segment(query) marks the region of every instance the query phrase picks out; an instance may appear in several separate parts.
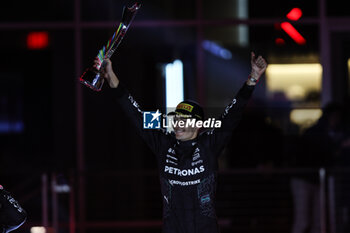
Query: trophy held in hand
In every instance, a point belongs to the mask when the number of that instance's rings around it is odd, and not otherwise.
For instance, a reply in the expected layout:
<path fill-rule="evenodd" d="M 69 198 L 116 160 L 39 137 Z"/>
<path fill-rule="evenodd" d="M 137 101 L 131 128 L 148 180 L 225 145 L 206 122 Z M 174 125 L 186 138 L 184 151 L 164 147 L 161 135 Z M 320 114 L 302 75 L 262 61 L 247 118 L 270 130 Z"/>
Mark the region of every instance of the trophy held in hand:
<path fill-rule="evenodd" d="M 140 4 L 136 3 L 131 7 L 124 7 L 121 21 L 117 30 L 109 40 L 105 46 L 98 52 L 97 57 L 100 62 L 98 67 L 91 67 L 85 70 L 79 79 L 80 82 L 89 87 L 95 91 L 101 91 L 104 82 L 104 78 L 100 76 L 100 71 L 105 65 L 104 59 L 111 57 L 121 42 L 133 20 L 136 14 L 140 7 Z"/>

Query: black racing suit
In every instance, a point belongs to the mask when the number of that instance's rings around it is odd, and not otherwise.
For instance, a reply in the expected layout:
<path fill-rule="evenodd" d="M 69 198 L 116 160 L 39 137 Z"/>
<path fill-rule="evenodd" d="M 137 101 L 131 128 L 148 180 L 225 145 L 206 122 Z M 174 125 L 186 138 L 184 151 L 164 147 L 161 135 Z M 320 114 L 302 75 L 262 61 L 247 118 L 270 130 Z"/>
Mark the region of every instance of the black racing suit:
<path fill-rule="evenodd" d="M 25 211 L 23 209 L 18 203 L 8 192 L 3 189 L 1 185 L 0 186 L 0 233 L 7 233 L 18 228 L 19 227 L 25 222 L 27 215 Z"/>
<path fill-rule="evenodd" d="M 202 133 L 195 139 L 187 141 L 182 141 L 176 140 L 175 135 L 167 132 L 163 129 L 157 130 L 143 129 L 143 114 L 138 104 L 121 83 L 113 92 L 113 96 L 117 101 L 126 115 L 132 122 L 138 133 L 148 145 L 157 157 L 163 203 L 163 233 L 217 233 L 219 231 L 215 209 L 215 194 L 217 178 L 218 164 L 218 157 L 231 136 L 233 129 L 237 126 L 242 115 L 243 110 L 247 103 L 255 87 L 244 84 L 236 96 L 232 101 L 225 109 L 221 117 L 219 118 L 222 122 L 221 128 L 212 129 Z"/>

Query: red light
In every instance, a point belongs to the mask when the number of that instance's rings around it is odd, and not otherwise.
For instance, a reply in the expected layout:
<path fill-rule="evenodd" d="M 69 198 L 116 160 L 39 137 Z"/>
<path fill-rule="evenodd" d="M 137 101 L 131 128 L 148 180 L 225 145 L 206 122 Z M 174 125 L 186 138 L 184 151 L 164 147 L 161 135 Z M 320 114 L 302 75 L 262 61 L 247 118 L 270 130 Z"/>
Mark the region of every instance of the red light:
<path fill-rule="evenodd" d="M 302 12 L 300 8 L 293 8 L 287 15 L 286 17 L 290 20 L 297 21 L 302 16 Z"/>
<path fill-rule="evenodd" d="M 274 26 L 275 30 L 281 30 L 281 28 L 280 23 L 275 23 Z"/>
<path fill-rule="evenodd" d="M 285 22 L 281 23 L 281 28 L 297 43 L 301 45 L 305 44 L 306 42 L 306 41 L 300 33 L 288 22 Z"/>
<path fill-rule="evenodd" d="M 30 32 L 27 36 L 27 48 L 32 50 L 43 49 L 47 47 L 49 42 L 48 33 L 46 32 Z"/>
<path fill-rule="evenodd" d="M 284 45 L 285 43 L 284 39 L 280 38 L 276 38 L 275 41 L 276 45 Z"/>

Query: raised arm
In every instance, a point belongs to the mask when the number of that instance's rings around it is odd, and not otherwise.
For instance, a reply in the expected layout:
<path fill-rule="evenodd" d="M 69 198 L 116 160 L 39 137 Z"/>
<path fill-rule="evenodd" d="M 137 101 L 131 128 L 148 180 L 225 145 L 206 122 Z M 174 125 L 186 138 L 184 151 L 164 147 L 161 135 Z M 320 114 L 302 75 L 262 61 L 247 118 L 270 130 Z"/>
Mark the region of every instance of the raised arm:
<path fill-rule="evenodd" d="M 258 82 L 262 75 L 265 71 L 267 67 L 267 63 L 263 57 L 262 56 L 258 56 L 256 59 L 256 56 L 254 52 L 251 52 L 251 74 L 250 74 L 246 83 L 250 86 L 255 86 L 257 82 Z"/>
<path fill-rule="evenodd" d="M 101 74 L 103 78 L 105 78 L 109 85 L 113 89 L 112 93 L 112 97 L 116 100 L 122 111 L 127 117 L 130 120 L 136 131 L 143 139 L 155 154 L 159 154 L 160 147 L 165 141 L 169 140 L 169 136 L 165 130 L 161 129 L 143 129 L 143 111 L 141 110 L 139 105 L 119 80 L 117 76 L 112 69 L 112 65 L 111 61 L 107 58 L 105 67 L 101 70 Z M 94 66 L 100 66 L 99 62 L 96 58 Z"/>
<path fill-rule="evenodd" d="M 222 123 L 220 128 L 214 129 L 209 131 L 205 133 L 208 140 L 210 140 L 210 144 L 216 149 L 221 150 L 225 146 L 232 134 L 232 131 L 235 129 L 242 117 L 243 111 L 249 100 L 251 96 L 255 86 L 267 68 L 267 64 L 264 58 L 261 56 L 256 57 L 252 51 L 251 56 L 251 72 L 247 80 L 234 98 L 229 105 L 227 105 L 224 111 L 219 119 Z"/>

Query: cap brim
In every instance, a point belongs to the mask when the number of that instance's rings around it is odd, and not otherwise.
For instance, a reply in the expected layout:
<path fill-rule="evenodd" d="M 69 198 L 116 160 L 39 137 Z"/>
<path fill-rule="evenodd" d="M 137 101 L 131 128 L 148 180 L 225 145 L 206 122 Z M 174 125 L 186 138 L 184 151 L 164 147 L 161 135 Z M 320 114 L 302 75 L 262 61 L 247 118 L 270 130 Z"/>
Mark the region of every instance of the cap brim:
<path fill-rule="evenodd" d="M 189 114 L 185 114 L 180 112 L 174 112 L 176 111 L 172 112 L 171 112 L 166 115 L 171 116 L 179 116 L 188 118 L 192 118 L 193 116 Z"/>

